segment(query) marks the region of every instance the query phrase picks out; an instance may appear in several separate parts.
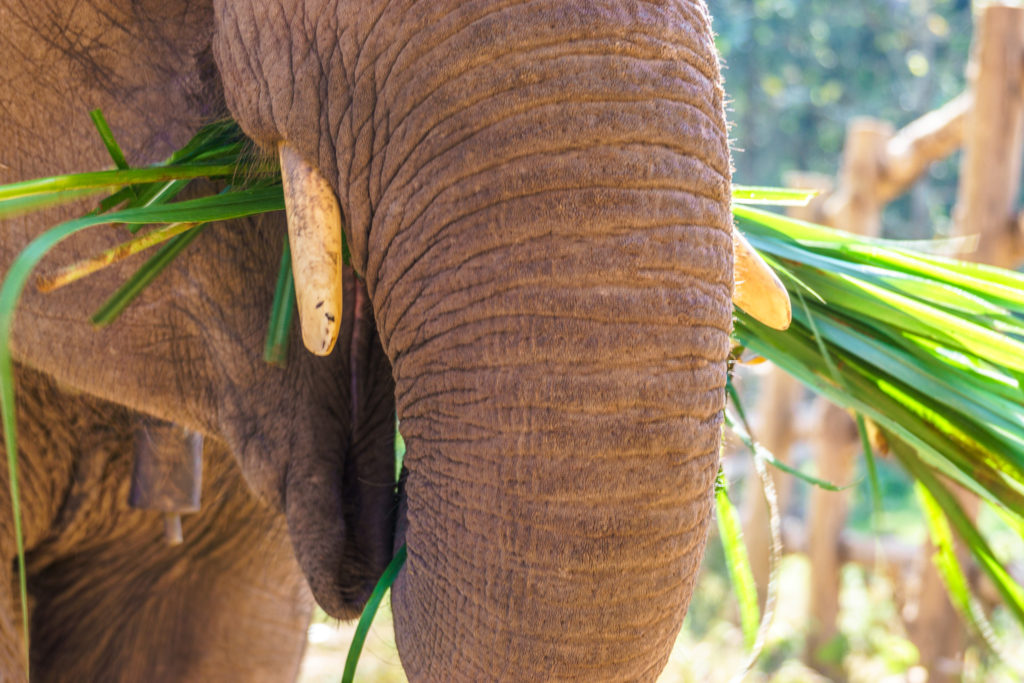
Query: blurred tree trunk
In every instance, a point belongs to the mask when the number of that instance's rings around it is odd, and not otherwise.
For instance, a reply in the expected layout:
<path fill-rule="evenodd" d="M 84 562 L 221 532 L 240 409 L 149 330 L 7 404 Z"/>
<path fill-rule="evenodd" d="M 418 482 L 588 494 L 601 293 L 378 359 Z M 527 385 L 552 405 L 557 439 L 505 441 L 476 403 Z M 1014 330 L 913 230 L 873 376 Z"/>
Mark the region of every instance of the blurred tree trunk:
<path fill-rule="evenodd" d="M 1024 73 L 1024 7 L 989 4 L 979 15 L 968 73 L 974 104 L 967 117 L 960 171 L 960 183 L 954 216 L 956 235 L 978 235 L 977 251 L 963 254 L 964 258 L 1011 269 L 1020 263 L 1022 251 L 1017 205 L 1021 178 L 1021 148 L 1024 129 L 1024 99 L 1020 90 Z M 929 670 L 929 683 L 952 683 L 960 680 L 967 635 L 963 622 L 949 601 L 945 587 L 931 559 L 935 549 L 929 542 L 923 550 L 924 564 L 917 601 L 909 607 L 908 632 L 920 653 L 921 663 Z M 980 503 L 974 495 L 955 487 L 958 500 L 970 518 L 976 519 Z M 971 559 L 968 551 L 957 537 L 956 552 L 961 565 L 966 568 Z"/>
<path fill-rule="evenodd" d="M 757 418 L 753 428 L 755 432 L 752 436 L 782 462 L 790 463 L 790 450 L 797 437 L 795 426 L 796 413 L 802 391 L 800 382 L 773 365 L 762 379 L 755 411 Z M 770 542 L 769 513 L 759 478 L 751 466 L 743 496 L 743 531 L 760 604 L 763 610 L 767 594 L 770 570 Z M 793 475 L 769 467 L 769 474 L 774 482 L 780 514 L 784 514 L 791 496 Z"/>
<path fill-rule="evenodd" d="M 845 680 L 842 659 L 845 648 L 841 647 L 837 622 L 841 582 L 840 535 L 846 523 L 849 491 L 833 492 L 814 487 L 811 493 L 807 516 L 808 532 L 808 552 L 811 564 L 810 619 L 806 656 L 809 664 L 834 680 Z M 887 143 L 894 133 L 891 124 L 869 118 L 856 118 L 849 123 L 837 190 L 824 205 L 825 220 L 833 227 L 864 235 L 878 235 L 881 231 L 881 213 L 883 206 L 878 191 Z M 839 485 L 851 482 L 859 446 L 858 431 L 847 412 L 821 399 L 817 428 L 812 438 L 819 477 Z"/>
<path fill-rule="evenodd" d="M 782 462 L 791 463 L 791 448 L 799 437 L 796 426 L 798 405 L 803 389 L 800 382 L 777 367 L 771 366 L 764 376 L 753 413 L 756 417 L 752 437 Z M 745 487 L 742 506 L 743 514 L 743 531 L 762 610 L 767 596 L 770 568 L 770 536 L 768 508 L 757 476 L 752 466 L 748 478 L 751 484 Z M 820 222 L 823 205 L 833 187 L 833 178 L 815 173 L 791 172 L 786 175 L 785 183 L 789 188 L 815 190 L 820 193 L 805 206 L 787 208 L 787 214 L 800 220 Z M 768 471 L 774 482 L 780 515 L 785 515 L 791 496 L 793 476 L 770 467 Z"/>

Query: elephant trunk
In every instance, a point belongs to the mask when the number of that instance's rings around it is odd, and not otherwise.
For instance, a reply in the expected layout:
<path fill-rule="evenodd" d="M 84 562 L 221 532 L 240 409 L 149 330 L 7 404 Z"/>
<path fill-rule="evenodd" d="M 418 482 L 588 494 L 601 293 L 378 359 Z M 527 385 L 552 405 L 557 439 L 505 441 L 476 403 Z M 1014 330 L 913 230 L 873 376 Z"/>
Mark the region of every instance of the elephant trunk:
<path fill-rule="evenodd" d="M 533 2 L 468 19 L 451 16 L 402 48 L 381 97 L 390 141 L 365 167 L 376 210 L 367 233 L 352 237 L 356 265 L 364 272 L 396 381 L 397 410 L 406 444 L 407 563 L 392 591 L 396 636 L 404 667 L 412 680 L 654 679 L 664 665 L 689 601 L 710 522 L 731 319 L 732 266 L 729 160 L 718 68 L 703 3 L 587 3 Z M 417 64 L 415 77 L 402 78 L 404 54 Z"/>

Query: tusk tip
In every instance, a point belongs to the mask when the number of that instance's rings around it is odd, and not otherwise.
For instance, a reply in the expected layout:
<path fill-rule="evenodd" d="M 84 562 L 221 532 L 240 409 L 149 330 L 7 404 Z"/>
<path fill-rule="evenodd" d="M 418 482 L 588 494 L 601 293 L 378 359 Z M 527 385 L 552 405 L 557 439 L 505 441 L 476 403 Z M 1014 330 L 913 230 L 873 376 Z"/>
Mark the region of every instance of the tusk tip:
<path fill-rule="evenodd" d="M 279 148 L 286 213 L 299 319 L 304 346 L 313 354 L 325 357 L 332 352 L 338 336 L 343 304 L 342 278 L 341 219 L 338 201 L 331 186 L 318 169 L 307 161 L 288 143 L 280 142 Z"/>
<path fill-rule="evenodd" d="M 776 274 L 738 231 L 733 229 L 734 251 L 734 281 L 733 304 L 766 326 L 780 331 L 788 328 L 792 319 L 792 309 L 788 292 Z"/>

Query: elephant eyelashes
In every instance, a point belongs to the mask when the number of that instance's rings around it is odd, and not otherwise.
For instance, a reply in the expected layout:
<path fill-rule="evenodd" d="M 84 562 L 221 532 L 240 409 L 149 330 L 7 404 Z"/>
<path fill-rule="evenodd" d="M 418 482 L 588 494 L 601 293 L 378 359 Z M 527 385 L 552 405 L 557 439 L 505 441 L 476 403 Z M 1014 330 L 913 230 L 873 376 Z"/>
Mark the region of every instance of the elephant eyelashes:
<path fill-rule="evenodd" d="M 342 313 L 343 298 L 342 275 L 341 220 L 338 202 L 329 184 L 320 172 L 308 162 L 287 142 L 280 142 L 279 153 L 298 312 L 304 345 L 312 353 L 322 356 L 330 354 L 337 339 Z"/>

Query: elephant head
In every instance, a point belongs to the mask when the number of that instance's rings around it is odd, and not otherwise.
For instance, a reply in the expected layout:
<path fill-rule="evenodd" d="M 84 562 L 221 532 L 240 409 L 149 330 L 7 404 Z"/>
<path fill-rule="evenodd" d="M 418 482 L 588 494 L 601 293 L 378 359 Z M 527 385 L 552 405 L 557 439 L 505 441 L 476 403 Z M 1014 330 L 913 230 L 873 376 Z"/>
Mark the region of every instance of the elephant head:
<path fill-rule="evenodd" d="M 262 150 L 287 152 L 315 169 L 338 199 L 356 278 L 346 270 L 338 343 L 329 357 L 293 352 L 287 372 L 262 366 L 258 356 L 282 228 L 274 219 L 253 222 L 244 233 L 218 228 L 201 237 L 193 254 L 107 332 L 75 331 L 76 346 L 40 352 L 37 341 L 69 328 L 46 307 L 74 308 L 83 290 L 56 301 L 30 297 L 14 340 L 19 357 L 69 384 L 221 438 L 237 456 L 252 488 L 285 512 L 297 557 L 320 604 L 335 616 L 353 616 L 395 547 L 405 542 L 409 558 L 393 589 L 396 638 L 411 680 L 585 678 L 589 680 L 653 679 L 664 665 L 690 599 L 707 535 L 721 431 L 733 288 L 729 151 L 718 62 L 704 0 L 432 0 L 214 0 L 212 16 L 188 7 L 195 45 L 140 54 L 199 75 L 183 84 L 181 131 L 205 113 L 194 105 L 221 89 L 230 112 Z M 396 411 L 407 446 L 400 503 L 393 500 L 391 439 Z M 117 348 L 117 363 L 97 369 L 91 358 Z M 167 141 L 152 135 L 134 141 L 164 147 Z"/>
<path fill-rule="evenodd" d="M 325 2 L 218 2 L 214 48 L 229 107 L 248 135 L 268 151 L 283 143 L 314 166 L 338 194 L 355 270 L 363 277 L 396 385 L 397 411 L 407 446 L 403 515 L 397 542 L 407 542 L 408 561 L 392 592 L 401 661 L 413 679 L 515 677 L 530 680 L 585 675 L 588 680 L 653 677 L 663 665 L 687 607 L 707 533 L 717 460 L 731 319 L 732 265 L 729 153 L 722 94 L 709 17 L 700 0 L 656 2 Z"/>

